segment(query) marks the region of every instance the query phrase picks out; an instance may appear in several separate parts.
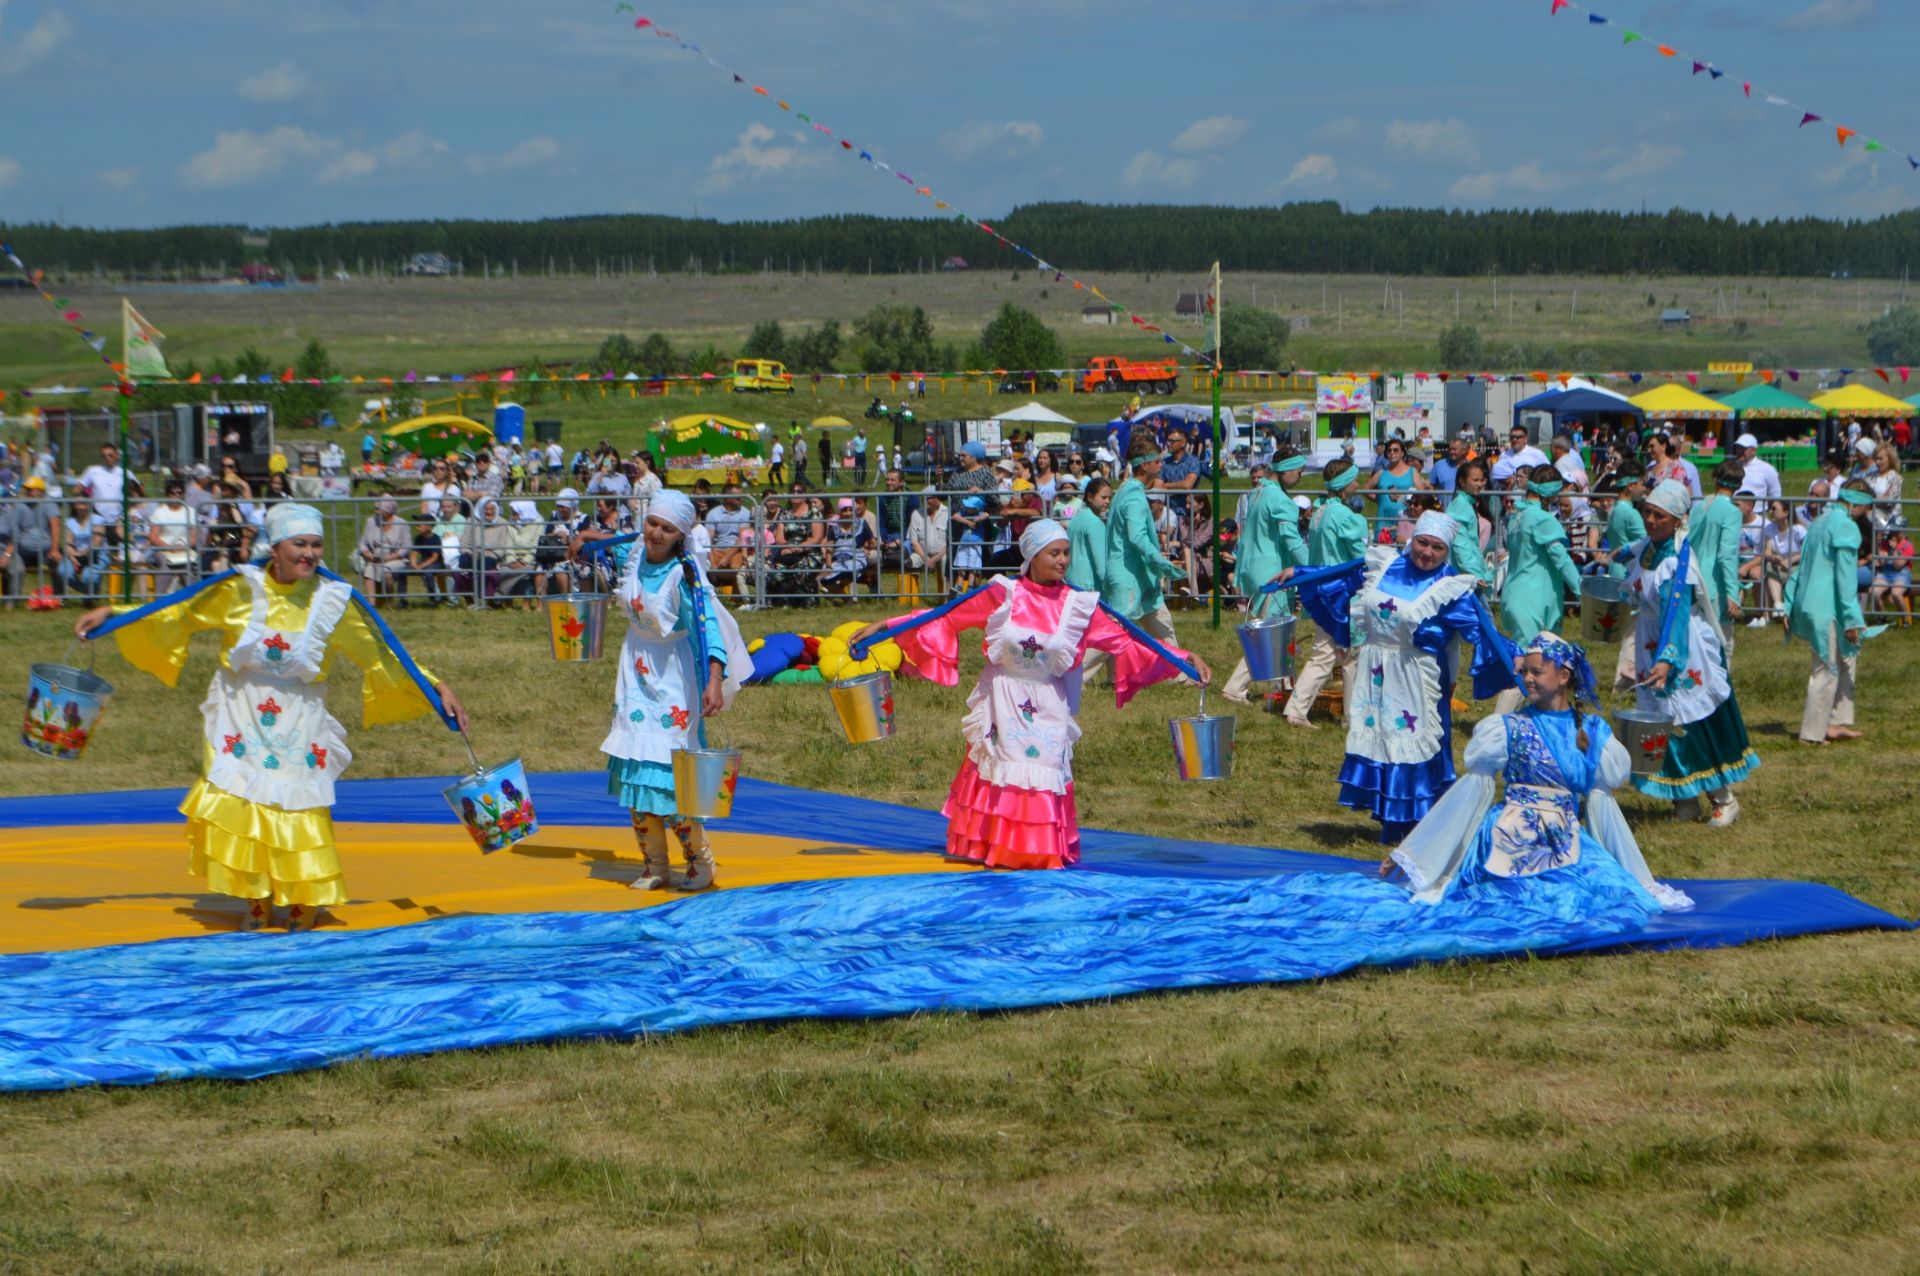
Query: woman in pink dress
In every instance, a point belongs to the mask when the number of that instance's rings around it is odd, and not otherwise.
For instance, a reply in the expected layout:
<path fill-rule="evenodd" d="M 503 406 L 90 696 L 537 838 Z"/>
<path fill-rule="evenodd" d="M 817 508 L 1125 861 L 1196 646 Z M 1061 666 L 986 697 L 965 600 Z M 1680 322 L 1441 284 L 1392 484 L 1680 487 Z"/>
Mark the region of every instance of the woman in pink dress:
<path fill-rule="evenodd" d="M 1081 854 L 1070 762 L 1078 728 L 1082 659 L 1090 648 L 1112 656 L 1117 705 L 1124 706 L 1139 689 L 1184 673 L 1205 684 L 1211 673 L 1197 655 L 1158 645 L 1102 605 L 1096 592 L 1073 589 L 1064 582 L 1069 558 L 1068 532 L 1058 522 L 1042 519 L 1031 524 L 1019 539 L 1024 568 L 1019 576 L 999 576 L 950 605 L 867 626 L 855 639 L 856 654 L 881 631 L 911 624 L 893 635 L 906 655 L 906 670 L 945 686 L 958 685 L 959 634 L 975 628 L 984 630 L 985 665 L 960 726 L 968 751 L 942 810 L 948 821 L 948 856 L 1008 869 L 1057 869 L 1075 864 Z"/>

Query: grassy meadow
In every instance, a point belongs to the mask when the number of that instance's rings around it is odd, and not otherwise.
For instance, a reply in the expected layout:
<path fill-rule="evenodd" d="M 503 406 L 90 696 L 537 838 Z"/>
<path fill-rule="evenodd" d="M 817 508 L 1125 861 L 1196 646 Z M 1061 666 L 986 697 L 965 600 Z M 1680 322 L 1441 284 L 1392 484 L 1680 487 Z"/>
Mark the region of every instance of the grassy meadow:
<path fill-rule="evenodd" d="M 1183 1271 L 1914 1272 L 1920 1241 L 1920 946 L 1912 935 L 1867 932 L 1708 951 L 1452 964 L 1293 985 L 1150 996 L 1018 1013 L 745 1026 L 625 1043 L 560 1043 L 344 1066 L 262 1081 L 0 1097 L 0 1272 L 800 1271 L 821 1273 Z M 1807 655 L 1770 632 L 1740 632 L 1738 688 L 1765 765 L 1744 791 L 1745 817 L 1727 832 L 1674 825 L 1646 798 L 1622 797 L 1655 872 L 1672 877 L 1788 877 L 1824 881 L 1905 917 L 1920 914 L 1912 815 L 1920 757 L 1913 693 L 1920 651 L 1905 632 L 1875 642 L 1862 660 L 1862 744 L 1808 750 L 1792 743 Z M 1163 719 L 1192 709 L 1193 692 L 1155 687 L 1121 712 L 1089 694 L 1076 768 L 1088 823 L 1141 832 L 1372 856 L 1370 824 L 1332 803 L 1340 733 L 1296 731 L 1243 706 L 1236 779 L 1183 789 L 1172 782 Z M 534 770 L 597 767 L 610 668 L 551 665 L 534 616 L 454 611 L 391 613 L 396 629 L 475 709 L 482 753 L 520 752 Z M 924 806 L 936 805 L 954 768 L 962 688 L 904 687 L 896 739 L 856 750 L 841 744 L 818 687 L 749 689 L 727 728 L 754 776 Z M 120 693 L 83 765 L 48 764 L 15 749 L 0 765 L 0 793 L 52 793 L 188 783 L 207 652 L 171 694 L 105 651 L 100 664 Z M 444 730 L 416 723 L 355 733 L 355 775 L 452 774 L 461 762 Z M 0 614 L 0 684 L 19 687 L 30 661 L 58 657 L 71 615 Z M 742 618 L 750 635 L 882 614 L 857 605 Z M 1192 611 L 1176 616 L 1183 639 L 1224 671 L 1236 642 Z M 357 725 L 357 691 L 338 685 L 334 712 Z"/>
<path fill-rule="evenodd" d="M 940 341 L 964 347 L 1004 300 L 1035 311 L 1061 334 L 1076 364 L 1097 353 L 1161 359 L 1172 349 L 1151 333 L 1080 322 L 1089 295 L 1034 271 L 978 270 L 914 275 L 641 275 L 594 278 L 367 278 L 302 290 L 134 287 L 128 294 L 167 338 L 164 348 L 176 365 L 231 357 L 251 344 L 285 367 L 317 336 L 343 371 L 370 376 L 460 372 L 586 358 L 608 334 L 663 332 L 683 353 L 712 346 L 736 352 L 756 321 L 776 318 L 791 332 L 832 318 L 850 324 L 877 303 L 924 306 Z M 1714 360 L 1752 360 L 1764 366 L 1859 366 L 1865 363 L 1864 325 L 1909 295 L 1900 281 L 1678 277 L 1406 278 L 1227 274 L 1225 302 L 1274 310 L 1295 321 L 1286 357 L 1304 368 L 1409 370 L 1436 366 L 1438 333 L 1453 322 L 1472 323 L 1493 350 L 1523 343 L 1557 371 L 1697 369 Z M 569 447 L 605 436 L 635 446 L 655 419 L 713 410 L 771 422 L 835 414 L 856 420 L 873 394 L 892 391 L 883 378 L 839 387 L 804 385 L 791 401 L 682 391 L 662 398 L 633 397 L 629 392 L 518 386 L 513 394 L 539 414 L 565 419 Z M 0 295 L 0 389 L 99 380 L 100 364 L 39 297 Z M 1101 276 L 1102 290 L 1198 347 L 1199 325 L 1172 317 L 1177 294 L 1205 286 L 1199 278 L 1155 274 Z M 988 415 L 1019 403 L 976 382 L 931 386 L 921 416 Z M 103 332 L 111 330 L 121 291 L 76 280 L 64 292 Z M 1233 379 L 1223 395 L 1228 404 L 1304 395 L 1271 379 Z M 1060 392 L 1040 399 L 1079 421 L 1106 420 L 1119 404 Z M 1670 304 L 1692 310 L 1690 332 L 1662 333 L 1657 315 Z M 1183 381 L 1180 399 L 1203 397 Z"/>

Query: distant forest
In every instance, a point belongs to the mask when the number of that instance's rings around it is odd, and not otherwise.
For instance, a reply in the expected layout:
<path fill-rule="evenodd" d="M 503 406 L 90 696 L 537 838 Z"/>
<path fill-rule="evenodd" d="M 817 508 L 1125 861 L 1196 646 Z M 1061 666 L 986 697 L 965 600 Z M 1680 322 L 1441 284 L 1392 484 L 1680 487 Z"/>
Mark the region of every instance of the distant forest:
<path fill-rule="evenodd" d="M 1077 271 L 1194 271 L 1217 259 L 1233 270 L 1450 276 L 1556 274 L 1901 277 L 1920 257 L 1920 210 L 1863 221 L 1803 219 L 1758 221 L 1680 211 L 1659 214 L 1531 211 L 1455 212 L 1401 208 L 1348 213 L 1329 201 L 1264 208 L 1060 203 L 1024 205 L 993 225 L 1008 238 Z M 726 222 L 646 215 L 619 215 L 516 221 L 464 220 L 346 223 L 263 231 L 235 226 L 189 226 L 142 230 L 90 230 L 41 225 L 0 226 L 0 232 L 30 263 L 60 274 L 204 275 L 259 262 L 299 272 L 395 272 L 418 252 L 445 253 L 463 273 L 759 272 L 901 273 L 929 269 L 956 255 L 976 268 L 1029 269 L 1034 265 L 962 221 L 836 215 L 770 222 Z"/>

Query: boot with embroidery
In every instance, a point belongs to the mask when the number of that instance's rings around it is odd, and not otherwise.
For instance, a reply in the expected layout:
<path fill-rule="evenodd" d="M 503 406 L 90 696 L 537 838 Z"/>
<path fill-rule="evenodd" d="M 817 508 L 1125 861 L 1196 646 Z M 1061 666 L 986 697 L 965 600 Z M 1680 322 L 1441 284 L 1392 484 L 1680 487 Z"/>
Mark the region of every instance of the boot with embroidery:
<path fill-rule="evenodd" d="M 319 919 L 319 911 L 316 907 L 298 904 L 293 904 L 286 909 L 286 928 L 288 933 L 297 933 L 314 929 Z"/>
<path fill-rule="evenodd" d="M 632 817 L 633 828 L 644 859 L 643 872 L 630 883 L 630 889 L 646 891 L 663 890 L 670 884 L 670 860 L 663 817 L 635 812 Z"/>
<path fill-rule="evenodd" d="M 674 826 L 674 832 L 680 843 L 686 862 L 686 875 L 676 884 L 679 889 L 687 891 L 702 891 L 714 885 L 715 866 L 703 822 L 679 819 Z"/>
<path fill-rule="evenodd" d="M 270 899 L 242 900 L 243 909 L 237 929 L 244 931 L 257 931 L 266 927 L 270 917 Z"/>

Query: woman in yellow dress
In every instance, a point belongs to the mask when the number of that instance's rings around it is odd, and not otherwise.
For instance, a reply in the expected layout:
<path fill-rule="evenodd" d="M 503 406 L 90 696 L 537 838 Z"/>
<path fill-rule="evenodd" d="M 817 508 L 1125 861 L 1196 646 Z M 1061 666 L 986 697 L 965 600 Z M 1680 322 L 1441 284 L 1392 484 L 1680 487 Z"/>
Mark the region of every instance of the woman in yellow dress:
<path fill-rule="evenodd" d="M 344 582 L 321 568 L 324 546 L 320 513 L 309 506 L 287 503 L 274 506 L 265 523 L 271 553 L 265 567 L 244 566 L 211 577 L 183 593 L 117 615 L 110 606 L 80 616 L 75 633 L 89 639 L 112 632 L 125 659 L 175 687 L 195 633 L 212 630 L 222 634 L 223 655 L 204 702 L 204 773 L 179 808 L 187 818 L 191 870 L 216 891 L 243 901 L 242 930 L 261 929 L 275 905 L 285 909 L 288 931 L 311 929 L 321 909 L 347 901 L 330 814 L 336 781 L 351 761 L 342 725 L 327 712 L 324 685 L 337 657 L 344 657 L 363 673 L 363 721 L 368 725 L 402 721 L 433 711 L 464 731 L 467 717 L 453 689 L 416 666 L 403 647 Z"/>

